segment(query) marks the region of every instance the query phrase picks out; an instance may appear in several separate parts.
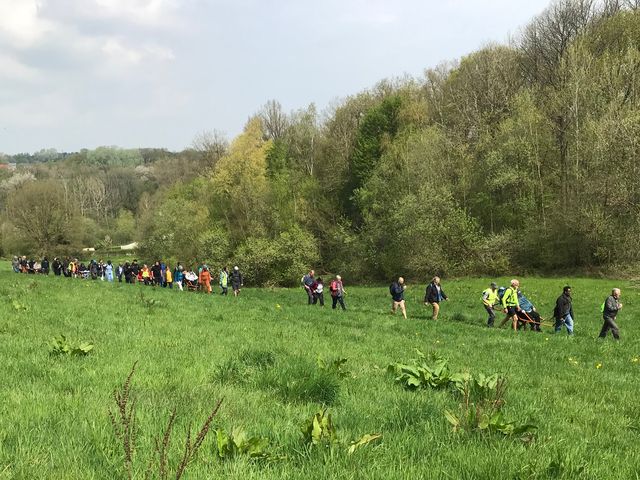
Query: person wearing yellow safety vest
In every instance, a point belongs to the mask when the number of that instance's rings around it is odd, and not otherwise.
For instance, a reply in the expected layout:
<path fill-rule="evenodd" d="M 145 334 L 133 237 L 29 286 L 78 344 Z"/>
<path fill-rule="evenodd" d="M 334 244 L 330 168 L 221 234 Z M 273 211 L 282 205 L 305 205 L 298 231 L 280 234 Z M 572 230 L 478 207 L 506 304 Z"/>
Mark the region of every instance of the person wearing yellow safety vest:
<path fill-rule="evenodd" d="M 506 315 L 505 319 L 501 322 L 500 327 L 504 326 L 507 321 L 511 319 L 514 331 L 517 331 L 518 319 L 517 311 L 520 311 L 518 295 L 517 295 L 519 284 L 520 286 L 518 279 L 513 279 L 510 284 L 510 288 L 507 288 L 502 298 L 502 302 L 503 311 Z"/>
<path fill-rule="evenodd" d="M 482 301 L 485 309 L 489 315 L 487 323 L 488 327 L 494 327 L 495 315 L 494 306 L 499 303 L 497 290 L 498 286 L 495 282 L 492 282 L 489 288 L 485 289 L 482 294 Z"/>
<path fill-rule="evenodd" d="M 219 285 L 221 289 L 221 295 L 225 295 L 226 296 L 228 292 L 229 276 L 228 267 L 224 266 L 220 273 L 219 278 Z"/>

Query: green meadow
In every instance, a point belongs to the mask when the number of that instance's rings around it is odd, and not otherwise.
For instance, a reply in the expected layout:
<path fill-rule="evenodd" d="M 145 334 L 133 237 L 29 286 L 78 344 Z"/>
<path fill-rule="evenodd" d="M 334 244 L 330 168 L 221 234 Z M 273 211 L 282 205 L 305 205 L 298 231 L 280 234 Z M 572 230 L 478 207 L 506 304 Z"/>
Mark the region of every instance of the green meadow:
<path fill-rule="evenodd" d="M 553 278 L 521 278 L 522 288 L 546 319 L 566 282 L 573 286 L 576 336 L 554 335 L 548 326 L 540 333 L 484 328 L 486 318 L 479 295 L 491 279 L 442 280 L 450 300 L 442 305 L 441 318 L 435 323 L 421 302 L 425 285 L 410 285 L 407 294 L 408 321 L 390 314 L 388 286 L 350 288 L 345 278 L 347 312 L 307 306 L 303 289 L 244 289 L 239 298 L 122 284 L 14 274 L 4 265 L 0 274 L 0 479 L 104 479 L 127 478 L 122 441 L 116 438 L 108 412 L 116 408 L 113 392 L 120 388 L 137 361 L 130 385 L 135 414 L 131 475 L 135 478 L 175 478 L 189 428 L 193 440 L 219 399 L 224 399 L 207 436 L 181 478 L 364 479 L 555 479 L 640 479 L 640 289 L 630 281 Z M 536 425 L 535 435 L 528 439 L 483 431 L 453 430 L 443 411 L 460 412 L 461 397 L 450 388 L 407 390 L 386 369 L 395 362 L 411 363 L 418 351 L 448 359 L 450 371 L 503 375 L 508 380 L 502 412 L 506 420 Z M 215 430 L 234 431 L 268 439 L 270 458 L 254 458 L 245 451 L 219 458 Z M 613 286 L 622 287 L 621 342 L 596 339 L 601 325 L 599 306 Z M 335 426 L 334 442 L 312 446 L 305 444 L 301 428 L 325 406 Z M 71 344 L 89 342 L 95 346 L 87 355 L 50 355 L 51 340 L 62 333 Z M 367 434 L 382 434 L 382 438 L 348 453 L 349 444 Z M 158 466 L 156 441 L 166 451 L 164 472 Z M 176 413 L 169 441 L 162 441 L 173 408 Z M 347 359 L 339 368 L 331 368 L 335 359 Z"/>

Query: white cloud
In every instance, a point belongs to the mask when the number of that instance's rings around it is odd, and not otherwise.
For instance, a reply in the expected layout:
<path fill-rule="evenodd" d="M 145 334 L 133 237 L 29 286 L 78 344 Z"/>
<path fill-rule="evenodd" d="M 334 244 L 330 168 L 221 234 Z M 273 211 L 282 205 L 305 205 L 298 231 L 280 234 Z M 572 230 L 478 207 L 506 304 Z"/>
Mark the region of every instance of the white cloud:
<path fill-rule="evenodd" d="M 0 52 L 0 79 L 6 79 L 24 81 L 29 81 L 37 79 L 38 74 L 37 70 L 22 63 L 14 57 Z"/>
<path fill-rule="evenodd" d="M 46 35 L 55 30 L 55 24 L 41 17 L 39 13 L 42 3 L 36 0 L 0 0 L 0 37 L 9 43 L 11 46 L 19 48 L 27 48 L 40 40 Z"/>

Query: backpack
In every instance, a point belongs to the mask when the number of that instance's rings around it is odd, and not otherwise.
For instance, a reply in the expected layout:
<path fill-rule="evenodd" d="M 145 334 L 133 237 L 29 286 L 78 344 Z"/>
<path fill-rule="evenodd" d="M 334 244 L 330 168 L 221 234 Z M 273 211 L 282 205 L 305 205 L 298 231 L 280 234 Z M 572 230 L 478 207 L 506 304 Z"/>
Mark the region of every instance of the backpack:
<path fill-rule="evenodd" d="M 497 295 L 498 293 L 498 299 L 500 303 L 501 303 L 507 289 L 506 287 L 500 287 L 498 290 Z"/>

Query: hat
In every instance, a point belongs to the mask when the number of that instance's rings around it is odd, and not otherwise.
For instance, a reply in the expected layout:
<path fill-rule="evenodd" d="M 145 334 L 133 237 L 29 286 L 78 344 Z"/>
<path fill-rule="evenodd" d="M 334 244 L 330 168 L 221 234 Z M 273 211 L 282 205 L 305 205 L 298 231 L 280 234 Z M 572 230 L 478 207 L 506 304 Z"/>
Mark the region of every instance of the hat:
<path fill-rule="evenodd" d="M 494 288 L 498 288 L 498 285 L 494 282 L 493 281 L 490 285 L 490 287 L 496 289 Z"/>
<path fill-rule="evenodd" d="M 239 270 L 238 266 L 234 266 L 234 270 L 237 271 Z"/>

